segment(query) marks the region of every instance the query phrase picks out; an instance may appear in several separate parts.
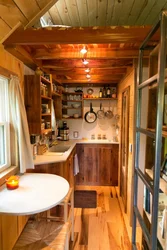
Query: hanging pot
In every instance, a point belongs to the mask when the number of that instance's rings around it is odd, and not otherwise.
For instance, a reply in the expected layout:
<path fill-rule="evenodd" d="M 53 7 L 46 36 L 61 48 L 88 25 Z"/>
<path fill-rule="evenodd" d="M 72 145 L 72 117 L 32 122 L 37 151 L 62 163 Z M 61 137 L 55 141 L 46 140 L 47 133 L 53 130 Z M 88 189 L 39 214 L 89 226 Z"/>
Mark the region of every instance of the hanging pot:
<path fill-rule="evenodd" d="M 111 119 L 113 117 L 113 113 L 110 109 L 110 102 L 109 105 L 109 111 L 108 109 L 105 113 L 105 116 L 109 119 Z"/>
<path fill-rule="evenodd" d="M 100 110 L 97 111 L 97 118 L 99 119 L 103 119 L 105 116 L 104 110 L 102 110 L 102 103 L 100 103 Z"/>
<path fill-rule="evenodd" d="M 85 115 L 85 121 L 89 123 L 94 123 L 95 122 L 97 118 L 97 114 L 93 111 L 92 104 L 91 102 L 90 105 L 90 111 L 86 112 Z"/>

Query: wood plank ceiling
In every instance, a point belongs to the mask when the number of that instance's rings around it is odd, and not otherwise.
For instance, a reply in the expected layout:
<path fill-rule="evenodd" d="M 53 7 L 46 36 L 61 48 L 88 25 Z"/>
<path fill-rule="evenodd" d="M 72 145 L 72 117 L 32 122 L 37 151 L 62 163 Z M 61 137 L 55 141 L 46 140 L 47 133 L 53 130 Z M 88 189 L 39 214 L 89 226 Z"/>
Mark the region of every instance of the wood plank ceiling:
<path fill-rule="evenodd" d="M 25 64 L 34 69 L 39 65 L 46 73 L 52 73 L 59 83 L 75 85 L 82 84 L 106 84 L 115 85 L 121 80 L 128 70 L 133 64 L 133 60 L 138 57 L 138 48 L 153 24 L 157 20 L 159 15 L 162 10 L 167 8 L 167 0 L 163 1 L 133 0 L 116 0 L 112 1 L 106 0 L 60 0 L 56 1 L 46 0 L 30 0 L 26 1 L 16 0 L 0 0 L 0 12 L 1 16 L 0 23 L 0 29 L 3 21 L 8 26 L 8 30 L 2 29 L 0 33 L 0 38 L 7 50 L 25 63 Z M 53 26 L 58 25 L 58 27 L 37 28 L 39 23 L 39 19 L 42 15 L 46 23 Z M 84 56 L 79 51 L 85 45 L 87 52 Z M 157 37 L 155 37 L 149 45 L 156 46 L 157 42 Z M 90 81 L 86 76 L 85 69 L 90 69 Z M 83 63 L 84 58 L 90 63 L 86 67 Z M 29 28 L 34 24 L 34 28 Z M 11 30 L 16 30 L 14 31 L 11 35 Z"/>

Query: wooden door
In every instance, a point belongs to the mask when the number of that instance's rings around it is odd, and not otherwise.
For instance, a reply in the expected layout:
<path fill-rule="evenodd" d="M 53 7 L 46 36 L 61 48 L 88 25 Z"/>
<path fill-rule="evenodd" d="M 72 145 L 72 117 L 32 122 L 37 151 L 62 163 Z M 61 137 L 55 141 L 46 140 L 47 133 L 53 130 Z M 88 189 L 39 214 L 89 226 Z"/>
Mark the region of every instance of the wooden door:
<path fill-rule="evenodd" d="M 127 87 L 122 93 L 122 104 L 121 123 L 121 159 L 120 164 L 121 162 L 120 169 L 120 195 L 121 195 L 124 206 L 124 209 L 126 213 L 127 211 L 127 187 L 128 169 L 128 162 L 129 144 L 129 97 L 130 87 Z"/>

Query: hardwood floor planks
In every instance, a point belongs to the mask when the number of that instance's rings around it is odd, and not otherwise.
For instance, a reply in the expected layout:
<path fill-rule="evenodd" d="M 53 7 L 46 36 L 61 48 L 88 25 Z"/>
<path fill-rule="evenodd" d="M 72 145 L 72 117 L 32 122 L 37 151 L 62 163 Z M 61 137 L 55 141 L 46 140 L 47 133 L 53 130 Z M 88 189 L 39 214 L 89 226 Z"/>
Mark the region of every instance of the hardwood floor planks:
<path fill-rule="evenodd" d="M 115 187 L 101 186 L 77 186 L 76 189 L 81 190 L 96 190 L 97 194 L 97 208 L 83 209 L 79 208 L 75 208 L 75 215 L 74 213 L 75 218 L 74 229 L 75 234 L 73 243 L 70 247 L 70 250 L 130 250 L 131 246 L 126 229 L 119 205 L 118 201 Z"/>

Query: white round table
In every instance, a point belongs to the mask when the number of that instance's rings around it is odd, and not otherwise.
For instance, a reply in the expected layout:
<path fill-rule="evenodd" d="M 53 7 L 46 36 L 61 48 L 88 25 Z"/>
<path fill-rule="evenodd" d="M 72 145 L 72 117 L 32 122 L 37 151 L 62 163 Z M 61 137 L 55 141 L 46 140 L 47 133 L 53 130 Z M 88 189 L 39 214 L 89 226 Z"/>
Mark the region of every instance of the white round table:
<path fill-rule="evenodd" d="M 56 175 L 50 174 L 41 174 L 34 173 L 30 174 L 25 174 L 20 177 L 19 186 L 16 190 L 8 190 L 5 186 L 1 187 L 0 192 L 0 213 L 8 214 L 13 215 L 24 215 L 35 214 L 40 212 L 45 211 L 57 205 L 64 199 L 67 194 L 69 190 L 69 183 L 62 177 Z"/>

